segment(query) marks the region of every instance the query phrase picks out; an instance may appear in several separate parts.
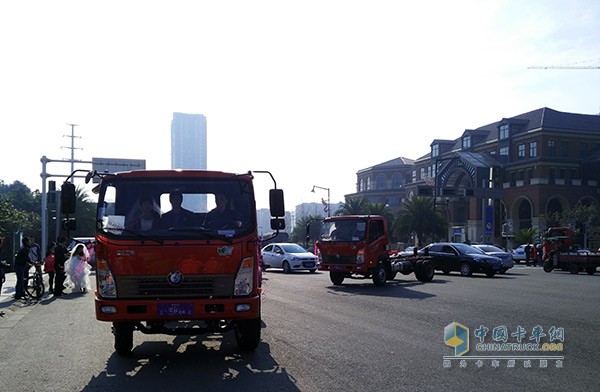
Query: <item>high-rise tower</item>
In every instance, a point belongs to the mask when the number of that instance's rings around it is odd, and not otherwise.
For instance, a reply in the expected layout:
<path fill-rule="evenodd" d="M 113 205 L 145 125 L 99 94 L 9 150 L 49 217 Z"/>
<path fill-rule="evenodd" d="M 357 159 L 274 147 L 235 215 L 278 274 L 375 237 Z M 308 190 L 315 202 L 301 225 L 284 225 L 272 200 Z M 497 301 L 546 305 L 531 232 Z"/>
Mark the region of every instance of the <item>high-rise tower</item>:
<path fill-rule="evenodd" d="M 188 114 L 175 112 L 173 116 L 171 127 L 171 169 L 207 169 L 207 138 L 206 117 L 201 114 Z"/>

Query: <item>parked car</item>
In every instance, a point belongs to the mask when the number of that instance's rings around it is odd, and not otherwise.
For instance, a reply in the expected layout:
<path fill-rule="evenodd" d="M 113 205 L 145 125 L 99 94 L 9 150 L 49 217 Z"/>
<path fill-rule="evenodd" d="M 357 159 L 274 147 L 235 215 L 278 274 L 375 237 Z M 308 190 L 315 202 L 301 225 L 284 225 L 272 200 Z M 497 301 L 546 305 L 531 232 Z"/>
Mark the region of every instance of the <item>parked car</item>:
<path fill-rule="evenodd" d="M 512 250 L 512 259 L 517 263 L 521 262 L 526 260 L 525 252 L 525 248 L 528 244 L 523 244 Z M 529 244 L 531 248 L 532 247 L 534 246 L 533 244 Z"/>
<path fill-rule="evenodd" d="M 417 247 L 413 246 L 409 246 L 404 249 L 404 250 L 397 253 L 397 255 L 402 256 L 410 256 L 414 255 L 414 249 Z"/>
<path fill-rule="evenodd" d="M 282 268 L 285 273 L 289 273 L 296 270 L 308 270 L 313 274 L 318 268 L 318 257 L 309 252 L 299 245 L 294 243 L 274 243 L 264 246 L 261 251 L 264 264 L 264 269 L 273 268 Z"/>
<path fill-rule="evenodd" d="M 500 258 L 502 262 L 502 268 L 500 273 L 505 273 L 506 271 L 514 266 L 514 262 L 510 253 L 506 252 L 500 248 L 496 246 L 487 244 L 477 244 L 472 246 L 481 250 L 486 254 Z"/>
<path fill-rule="evenodd" d="M 474 273 L 485 273 L 489 278 L 500 272 L 502 268 L 502 262 L 498 257 L 487 255 L 481 250 L 470 245 L 459 243 L 433 243 L 420 250 L 418 254 L 424 254 L 428 253 L 432 258 L 435 270 L 439 270 L 448 275 L 452 271 L 458 271 L 464 276 L 470 276 Z"/>

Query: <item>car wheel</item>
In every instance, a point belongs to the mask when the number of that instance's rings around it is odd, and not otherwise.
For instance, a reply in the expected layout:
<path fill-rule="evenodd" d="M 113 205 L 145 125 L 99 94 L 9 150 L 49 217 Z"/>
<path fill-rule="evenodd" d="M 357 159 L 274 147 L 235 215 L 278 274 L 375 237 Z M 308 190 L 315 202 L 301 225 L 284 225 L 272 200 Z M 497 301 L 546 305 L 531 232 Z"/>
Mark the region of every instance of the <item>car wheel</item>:
<path fill-rule="evenodd" d="M 435 271 L 432 263 L 428 260 L 423 260 L 416 265 L 415 275 L 418 280 L 422 282 L 429 282 L 433 279 Z"/>
<path fill-rule="evenodd" d="M 379 263 L 375 268 L 375 270 L 372 277 L 373 282 L 375 286 L 381 286 L 385 285 L 387 278 L 386 268 L 385 267 L 383 263 Z"/>
<path fill-rule="evenodd" d="M 485 273 L 487 277 L 491 277 L 490 278 L 495 276 L 496 273 L 492 271 L 489 271 Z"/>
<path fill-rule="evenodd" d="M 543 270 L 548 273 L 552 272 L 552 271 L 554 268 L 551 262 L 548 261 L 543 263 Z"/>
<path fill-rule="evenodd" d="M 284 261 L 282 266 L 283 268 L 283 272 L 287 274 L 289 274 L 291 272 L 291 268 L 288 262 L 286 261 Z"/>
<path fill-rule="evenodd" d="M 462 276 L 466 276 L 467 277 L 472 275 L 472 270 L 471 266 L 467 263 L 465 261 L 460 267 L 460 272 Z"/>
<path fill-rule="evenodd" d="M 444 269 L 442 270 L 443 274 L 448 275 L 452 272 L 448 269 Z"/>
<path fill-rule="evenodd" d="M 568 268 L 569 272 L 572 274 L 578 274 L 580 269 L 578 264 L 574 263 L 571 263 Z"/>
<path fill-rule="evenodd" d="M 133 334 L 134 328 L 133 324 L 124 322 L 115 322 L 112 329 L 114 336 L 114 348 L 118 355 L 123 356 L 129 356 L 133 347 Z"/>
<path fill-rule="evenodd" d="M 330 279 L 333 284 L 339 286 L 340 284 L 341 286 L 343 282 L 345 277 L 345 273 L 339 272 L 330 271 Z"/>
<path fill-rule="evenodd" d="M 594 275 L 596 271 L 596 268 L 598 267 L 593 266 L 589 266 L 587 267 L 586 268 L 586 272 L 590 275 Z"/>
<path fill-rule="evenodd" d="M 241 320 L 236 323 L 234 330 L 235 338 L 239 348 L 244 351 L 251 351 L 255 350 L 258 345 L 260 341 L 261 335 L 261 317 L 253 319 L 245 320 Z"/>
<path fill-rule="evenodd" d="M 316 269 L 310 269 L 309 271 L 310 273 L 314 273 L 318 270 Z"/>

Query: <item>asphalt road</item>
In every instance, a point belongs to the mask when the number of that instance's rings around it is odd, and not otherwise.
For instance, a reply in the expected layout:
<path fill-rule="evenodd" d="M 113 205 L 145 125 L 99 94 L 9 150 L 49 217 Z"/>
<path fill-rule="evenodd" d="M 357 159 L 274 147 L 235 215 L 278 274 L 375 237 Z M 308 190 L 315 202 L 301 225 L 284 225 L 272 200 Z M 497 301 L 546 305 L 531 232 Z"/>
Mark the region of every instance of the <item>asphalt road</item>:
<path fill-rule="evenodd" d="M 432 283 L 418 283 L 412 275 L 402 276 L 382 287 L 375 287 L 370 280 L 346 280 L 343 286 L 332 286 L 326 273 L 295 273 L 287 275 L 273 270 L 265 273 L 262 342 L 254 353 L 239 353 L 231 334 L 194 337 L 135 334 L 133 356 L 124 359 L 113 352 L 110 325 L 94 320 L 93 295 L 70 295 L 56 299 L 48 297 L 39 303 L 1 303 L 6 313 L 0 320 L 0 391 L 117 391 L 125 389 L 152 391 L 168 390 L 205 391 L 259 390 L 264 391 L 412 391 L 420 390 L 551 391 L 600 391 L 597 361 L 600 357 L 600 273 L 572 275 L 566 272 L 544 273 L 541 268 L 516 267 L 508 273 L 491 279 L 483 276 L 436 275 Z M 474 334 L 482 325 L 490 330 L 483 341 L 491 344 L 493 328 L 506 326 L 510 334 L 520 326 L 527 332 L 522 342 L 533 342 L 533 329 L 539 325 L 548 336 L 551 327 L 563 332 L 563 352 L 517 353 L 521 356 L 561 356 L 562 360 L 536 360 L 516 359 L 512 368 L 507 359 L 496 360 L 452 359 L 444 364 L 444 357 L 454 356 L 454 348 L 444 344 L 444 328 L 456 321 L 470 329 L 470 356 L 483 354 L 475 350 L 478 339 Z M 514 354 L 505 352 L 486 352 L 491 356 Z M 510 335 L 507 342 L 517 342 Z M 546 335 L 540 342 L 549 342 Z"/>

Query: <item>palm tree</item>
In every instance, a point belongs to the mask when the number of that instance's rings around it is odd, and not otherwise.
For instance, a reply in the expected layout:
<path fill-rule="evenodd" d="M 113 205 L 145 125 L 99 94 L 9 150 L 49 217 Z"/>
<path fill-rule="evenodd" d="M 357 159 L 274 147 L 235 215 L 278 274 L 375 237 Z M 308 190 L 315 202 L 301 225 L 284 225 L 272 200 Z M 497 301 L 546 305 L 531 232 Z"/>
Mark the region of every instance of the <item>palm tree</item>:
<path fill-rule="evenodd" d="M 433 199 L 428 197 L 416 196 L 404 203 L 393 225 L 394 234 L 400 237 L 407 237 L 413 234 L 417 237 L 419 247 L 423 246 L 427 238 L 433 240 L 440 237 L 443 237 L 447 229 L 448 225 L 446 218 L 434 210 Z"/>
<path fill-rule="evenodd" d="M 359 215 L 367 213 L 367 205 L 370 204 L 365 198 L 345 198 L 345 202 L 341 205 L 337 212 L 337 215 Z"/>

